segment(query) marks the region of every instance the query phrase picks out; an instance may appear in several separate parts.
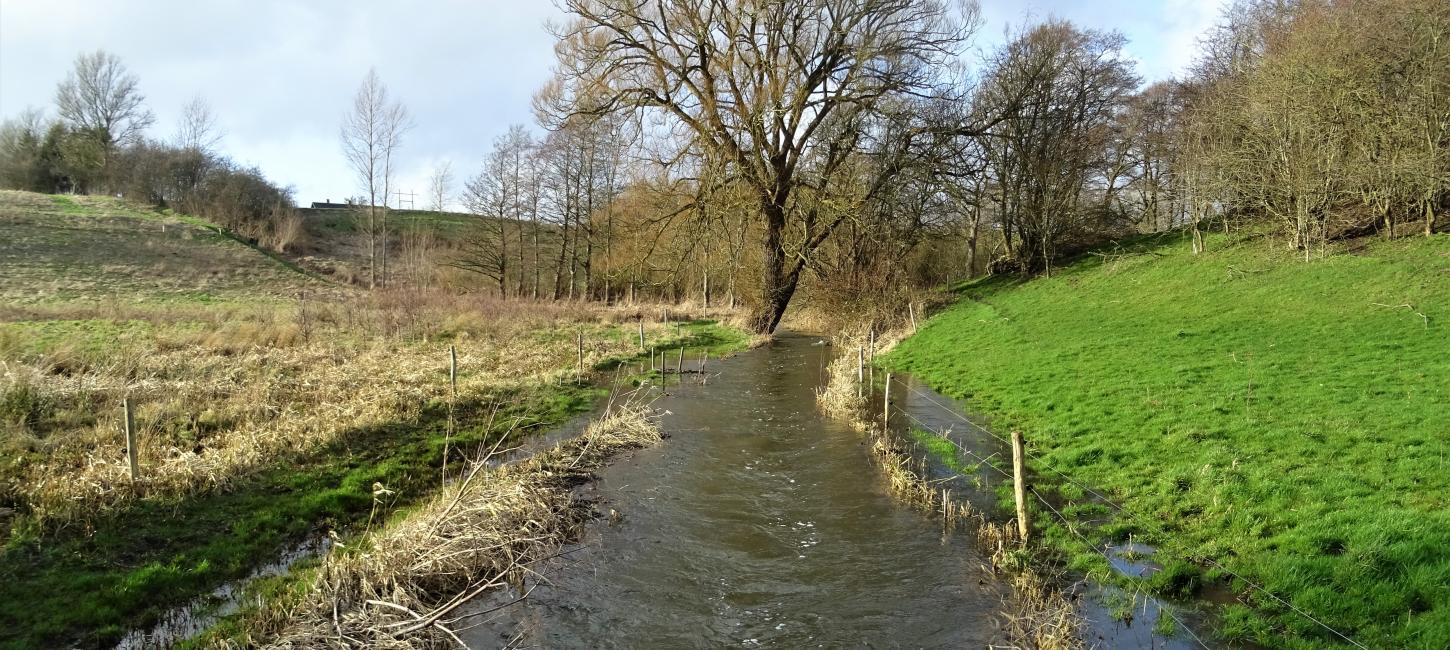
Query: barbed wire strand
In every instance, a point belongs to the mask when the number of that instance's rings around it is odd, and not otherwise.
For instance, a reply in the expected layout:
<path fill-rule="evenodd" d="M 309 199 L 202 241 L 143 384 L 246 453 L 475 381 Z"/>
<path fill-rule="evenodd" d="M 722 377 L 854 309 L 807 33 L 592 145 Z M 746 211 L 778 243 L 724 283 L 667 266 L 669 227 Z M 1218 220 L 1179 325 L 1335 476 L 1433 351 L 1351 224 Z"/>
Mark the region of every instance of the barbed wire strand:
<path fill-rule="evenodd" d="M 1368 647 L 1335 628 L 1329 625 L 1258 584 L 1231 570 L 1211 558 L 1204 557 L 1203 560 L 1217 569 L 1239 580 L 1254 590 L 1265 595 L 1350 644 L 1362 650 L 1368 650 Z M 1136 522 L 1148 526 L 1166 539 L 1172 538 L 1165 530 L 1142 518 L 1093 489 L 1080 483 L 1065 473 L 1053 467 L 1024 447 L 1024 454 L 1035 461 L 1037 465 L 1050 471 L 1081 490 L 1094 496 Z M 898 378 L 892 377 L 893 381 L 910 392 L 928 401 L 974 428 L 982 431 L 1002 442 L 1010 445 L 1010 441 L 984 427 L 980 427 L 951 407 L 944 404 Z"/>
<path fill-rule="evenodd" d="M 902 409 L 900 413 L 927 431 L 939 436 L 958 450 L 976 459 L 981 463 L 1010 479 L 1012 475 L 990 463 L 984 458 L 947 436 L 945 431 L 937 431 L 931 426 Z M 1053 506 L 1034 488 L 1030 488 L 1034 495 L 1044 506 L 1061 520 L 1068 531 L 1080 539 L 1089 550 L 1102 556 L 1111 567 L 1112 561 L 1106 551 L 1097 547 L 1076 529 L 1063 513 Z M 1173 612 L 1169 606 L 1160 602 L 1159 611 L 1167 615 L 1201 647 L 1209 650 L 1209 646 L 1191 630 L 1189 626 Z M 1145 600 L 1151 597 L 1141 588 L 1136 587 L 1132 590 L 1135 596 L 1143 596 Z"/>

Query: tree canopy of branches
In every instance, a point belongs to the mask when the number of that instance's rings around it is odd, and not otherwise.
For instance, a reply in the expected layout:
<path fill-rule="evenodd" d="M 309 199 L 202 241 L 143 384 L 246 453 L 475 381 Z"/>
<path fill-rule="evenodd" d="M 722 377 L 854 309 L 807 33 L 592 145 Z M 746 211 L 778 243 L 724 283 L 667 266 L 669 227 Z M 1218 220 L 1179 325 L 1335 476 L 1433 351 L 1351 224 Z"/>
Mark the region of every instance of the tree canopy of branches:
<path fill-rule="evenodd" d="M 975 23 L 959 20 L 943 2 L 913 0 L 741 0 L 735 3 L 706 0 L 565 0 L 562 7 L 575 18 L 560 34 L 563 72 L 578 88 L 576 112 L 583 114 L 628 113 L 652 122 L 676 144 L 661 160 L 674 165 L 696 156 L 750 190 L 757 205 L 762 293 L 752 324 L 760 332 L 777 327 L 813 254 L 841 225 L 845 216 L 823 214 L 820 192 L 861 145 L 867 125 L 895 98 L 933 93 L 944 64 L 953 57 Z"/>
<path fill-rule="evenodd" d="M 154 117 L 144 104 L 145 98 L 140 92 L 138 78 L 127 70 L 118 57 L 102 50 L 77 56 L 72 72 L 57 87 L 55 103 L 59 116 L 72 131 L 89 135 L 99 149 L 102 169 L 106 168 L 111 156 L 117 148 L 136 142 L 154 121 Z"/>
<path fill-rule="evenodd" d="M 360 186 L 367 204 L 358 207 L 360 230 L 368 251 L 369 269 L 369 285 L 375 287 L 387 282 L 387 258 L 390 232 L 387 203 L 395 170 L 394 155 L 401 144 L 402 135 L 411 127 L 407 111 L 401 103 L 391 98 L 375 69 L 370 69 L 354 96 L 350 111 L 346 114 L 340 133 L 343 150 Z"/>
<path fill-rule="evenodd" d="M 1423 234 L 1433 233 L 1450 191 L 1450 5 L 1434 0 L 1305 0 L 1298 2 L 1242 2 L 1233 7 L 1208 42 L 1196 75 L 1187 83 L 1193 99 L 1185 108 L 1180 172 L 1192 182 L 1197 212 L 1225 219 L 1263 217 L 1280 224 L 1291 246 L 1307 258 L 1334 236 L 1378 227 L 1387 237 L 1395 235 L 1397 224 L 1419 221 Z"/>
<path fill-rule="evenodd" d="M 1094 216 L 1103 217 L 1117 187 L 1109 151 L 1115 121 L 1139 81 L 1119 51 L 1123 41 L 1120 35 L 1081 30 L 1066 22 L 1049 22 L 1031 28 L 1002 49 L 990 63 L 986 80 L 976 100 L 981 104 L 1009 114 L 981 138 L 987 169 L 995 189 L 1005 247 L 1016 263 L 1025 271 L 1048 270 L 1064 238 L 1083 229 Z M 1090 201 L 1090 193 L 1099 195 L 1099 201 Z"/>

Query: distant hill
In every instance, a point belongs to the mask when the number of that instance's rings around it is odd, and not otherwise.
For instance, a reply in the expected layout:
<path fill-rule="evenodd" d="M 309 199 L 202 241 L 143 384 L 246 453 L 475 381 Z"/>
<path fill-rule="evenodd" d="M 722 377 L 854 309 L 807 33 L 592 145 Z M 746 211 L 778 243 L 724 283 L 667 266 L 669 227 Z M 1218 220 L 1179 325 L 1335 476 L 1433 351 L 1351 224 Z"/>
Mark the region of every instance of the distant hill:
<path fill-rule="evenodd" d="M 124 301 L 201 301 L 246 300 L 292 297 L 305 288 L 333 286 L 290 262 L 226 234 L 220 227 L 190 216 L 138 206 L 112 197 L 56 195 L 0 190 L 0 303 L 17 304 L 109 299 Z"/>

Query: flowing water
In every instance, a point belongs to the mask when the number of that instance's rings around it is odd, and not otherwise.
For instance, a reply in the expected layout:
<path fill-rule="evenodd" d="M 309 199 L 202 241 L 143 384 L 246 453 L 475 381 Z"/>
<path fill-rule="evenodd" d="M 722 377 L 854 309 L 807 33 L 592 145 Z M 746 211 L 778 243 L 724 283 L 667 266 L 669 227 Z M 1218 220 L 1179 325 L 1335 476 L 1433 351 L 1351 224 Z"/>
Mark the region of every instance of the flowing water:
<path fill-rule="evenodd" d="M 987 562 L 966 533 L 943 533 L 939 519 L 906 508 L 887 493 L 861 434 L 818 414 L 814 399 L 832 350 L 815 338 L 785 335 L 767 348 L 748 351 L 653 391 L 668 441 L 617 460 L 581 491 L 609 515 L 588 528 L 584 539 L 532 580 L 527 598 L 515 603 L 517 592 L 473 605 L 458 625 L 470 647 L 621 648 L 648 647 L 980 647 L 1005 643 L 997 624 L 1006 589 L 983 570 Z M 893 429 L 919 427 L 943 434 L 965 451 L 962 459 L 999 461 L 1006 448 L 982 420 L 967 417 L 965 406 L 900 376 L 892 385 Z M 1128 621 L 1101 602 L 1123 602 L 1123 594 L 1092 586 L 1081 604 L 1091 647 L 1156 649 L 1196 647 L 1183 637 L 1164 639 L 1152 631 L 1164 605 L 1152 599 L 1133 601 Z M 191 636 L 238 606 L 241 582 L 229 584 L 177 611 L 153 629 L 133 631 L 118 647 L 162 647 Z M 932 457 L 922 458 L 928 477 L 990 513 L 1002 476 L 983 462 L 965 475 Z M 504 460 L 515 460 L 579 433 L 595 414 L 584 414 L 528 442 Z M 258 576 L 285 572 L 293 561 L 325 550 L 325 543 L 307 542 L 257 572 Z M 1113 566 L 1135 575 L 1156 566 L 1124 559 Z"/>
<path fill-rule="evenodd" d="M 965 534 L 943 534 L 939 520 L 903 507 L 887 493 L 859 433 L 819 415 L 813 399 L 829 349 L 804 336 L 781 336 L 769 347 L 745 352 L 712 368 L 713 374 L 670 386 L 657 403 L 669 441 L 615 462 L 587 489 L 609 516 L 593 527 L 521 602 L 502 609 L 491 622 L 475 624 L 463 637 L 474 648 L 499 647 L 518 634 L 517 646 L 555 648 L 714 647 L 983 647 L 1000 638 L 996 622 L 1004 591 L 983 570 L 985 560 Z"/>

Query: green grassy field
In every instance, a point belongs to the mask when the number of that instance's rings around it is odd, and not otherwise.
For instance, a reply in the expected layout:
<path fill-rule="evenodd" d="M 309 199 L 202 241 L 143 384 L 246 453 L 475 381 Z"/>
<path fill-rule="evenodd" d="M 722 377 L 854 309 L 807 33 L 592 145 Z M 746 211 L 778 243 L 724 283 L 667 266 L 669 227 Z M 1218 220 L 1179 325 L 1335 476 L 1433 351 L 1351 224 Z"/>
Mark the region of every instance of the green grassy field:
<path fill-rule="evenodd" d="M 1022 429 L 1028 437 L 1039 487 L 1057 491 L 1071 510 L 1091 514 L 1109 510 L 1053 476 L 1050 467 L 1100 489 L 1131 512 L 1099 526 L 1078 525 L 1102 542 L 1132 538 L 1159 546 L 1159 561 L 1174 566 L 1171 591 L 1194 592 L 1199 579 L 1227 584 L 1239 600 L 1223 607 L 1219 630 L 1223 638 L 1277 647 L 1331 647 L 1343 641 L 1268 596 L 1212 568 L 1210 558 L 1369 647 L 1450 648 L 1450 286 L 1450 236 L 1369 242 L 1308 263 L 1253 235 L 1210 237 L 1208 254 L 1193 257 L 1181 235 L 1166 235 L 1077 261 L 1047 277 L 1024 282 L 994 278 L 960 286 L 961 301 L 936 315 L 888 356 L 885 364 L 911 373 L 990 416 L 999 432 Z M 1102 570 L 1102 560 L 1060 529 L 1045 534 L 1083 569 Z"/>

